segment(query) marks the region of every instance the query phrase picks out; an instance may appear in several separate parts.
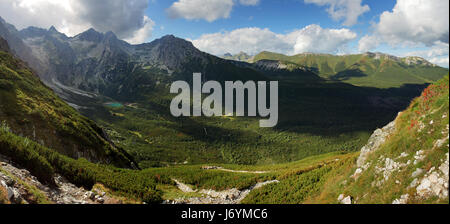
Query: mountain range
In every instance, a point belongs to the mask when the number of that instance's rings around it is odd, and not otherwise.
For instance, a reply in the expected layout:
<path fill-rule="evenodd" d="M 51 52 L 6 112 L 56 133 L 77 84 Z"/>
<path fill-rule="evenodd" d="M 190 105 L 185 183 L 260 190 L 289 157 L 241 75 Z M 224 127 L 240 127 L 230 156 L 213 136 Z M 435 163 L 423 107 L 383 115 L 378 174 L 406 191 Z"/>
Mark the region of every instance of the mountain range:
<path fill-rule="evenodd" d="M 133 91 L 153 88 L 160 83 L 166 84 L 179 78 L 186 79 L 192 76 L 192 72 L 202 72 L 206 79 L 220 80 L 241 78 L 246 79 L 257 78 L 261 76 L 252 71 L 246 71 L 246 77 L 232 77 L 234 72 L 229 72 L 229 63 L 223 60 L 199 51 L 189 42 L 170 35 L 146 44 L 131 45 L 124 41 L 118 39 L 113 32 L 100 33 L 92 29 L 70 38 L 59 32 L 53 26 L 48 30 L 34 27 L 30 27 L 19 31 L 4 21 L 0 19 L 0 34 L 10 43 L 11 47 L 18 56 L 29 63 L 32 68 L 37 72 L 43 81 L 58 92 L 62 86 L 74 88 L 80 90 L 119 98 L 134 96 Z"/>
<path fill-rule="evenodd" d="M 56 89 L 60 86 L 66 86 L 85 91 L 109 96 L 117 98 L 136 95 L 133 91 L 154 88 L 161 83 L 166 84 L 178 79 L 188 80 L 194 72 L 202 72 L 206 80 L 237 80 L 264 79 L 266 66 L 273 70 L 273 63 L 279 63 L 277 70 L 302 70 L 306 72 L 311 72 L 324 79 L 342 81 L 360 86 L 370 86 L 387 88 L 392 87 L 399 87 L 404 84 L 421 84 L 435 81 L 447 73 L 448 69 L 436 66 L 419 57 L 411 57 L 401 58 L 379 53 L 369 53 L 357 55 L 333 56 L 335 55 L 306 53 L 292 56 L 288 56 L 269 52 L 262 52 L 252 58 L 243 52 L 237 55 L 228 55 L 227 59 L 235 59 L 246 62 L 256 62 L 247 66 L 233 66 L 232 62 L 204 53 L 195 48 L 190 42 L 170 35 L 146 44 L 132 45 L 118 39 L 113 32 L 101 33 L 91 29 L 73 37 L 68 37 L 64 34 L 59 32 L 53 27 L 47 30 L 34 27 L 30 27 L 19 31 L 14 27 L 0 18 L 0 35 L 6 39 L 15 53 L 32 67 L 46 84 Z M 253 69 L 243 70 L 239 69 L 255 66 L 259 67 L 259 73 Z"/>
<path fill-rule="evenodd" d="M 252 57 L 244 53 L 236 56 L 228 54 L 222 58 L 200 51 L 188 41 L 169 35 L 145 44 L 133 45 L 119 39 L 111 32 L 101 33 L 91 29 L 70 38 L 52 27 L 48 30 L 34 27 L 19 30 L 0 18 L 0 182 L 0 202 L 26 203 L 61 202 L 48 190 L 54 188 L 72 203 L 105 203 L 104 197 L 128 203 L 189 203 L 193 202 L 220 203 L 359 203 L 424 202 L 441 203 L 449 198 L 441 192 L 446 186 L 440 183 L 448 177 L 448 69 L 436 66 L 419 57 L 401 58 L 380 53 L 370 53 L 340 56 L 308 53 L 290 56 L 265 51 Z M 259 118 L 243 117 L 197 117 L 175 118 L 170 116 L 169 107 L 173 95 L 168 90 L 172 81 L 181 80 L 191 82 L 193 72 L 202 72 L 204 81 L 279 80 L 279 123 L 276 128 L 259 129 Z M 30 172 L 25 176 L 14 167 L 24 167 Z M 77 186 L 69 185 L 61 177 Z M 433 186 L 439 187 L 436 195 Z"/>
<path fill-rule="evenodd" d="M 224 59 L 199 51 L 191 42 L 169 35 L 148 43 L 133 45 L 119 39 L 111 32 L 101 33 L 91 29 L 70 38 L 53 27 L 46 29 L 30 27 L 20 31 L 0 18 L 0 35 L 10 44 L 11 52 L 27 63 L 43 82 L 71 106 L 101 125 L 114 142 L 128 151 L 145 167 L 163 163 L 190 161 L 201 162 L 212 160 L 235 163 L 257 163 L 263 160 L 281 162 L 287 160 L 291 161 L 322 152 L 334 151 L 340 147 L 331 142 L 338 141 L 343 145 L 345 137 L 336 137 L 342 134 L 348 136 L 347 142 L 358 141 L 347 146 L 347 150 L 356 150 L 371 131 L 393 119 L 397 112 L 407 107 L 411 99 L 419 94 L 426 84 L 437 80 L 448 73 L 448 69 L 442 68 L 415 57 L 402 58 L 376 53 L 341 56 L 308 53 L 292 56 L 263 52 L 253 57 L 251 62 L 245 62 L 246 53 L 239 54 L 240 61 Z M 170 99 L 174 96 L 169 94 L 168 87 L 173 81 L 180 80 L 191 82 L 193 72 L 201 72 L 204 80 L 216 80 L 220 82 L 232 80 L 278 80 L 280 84 L 280 124 L 269 134 L 262 134 L 254 127 L 255 121 L 251 119 L 240 124 L 230 120 L 178 119 L 168 116 Z M 274 138 L 281 133 L 301 138 L 319 138 L 325 135 L 333 136 L 325 147 L 303 141 L 296 143 Z M 245 157 L 241 147 L 260 147 L 261 153 Z M 274 153 L 275 148 L 288 148 L 280 155 Z M 186 146 L 186 136 L 195 142 Z M 199 154 L 197 148 L 199 144 L 206 150 Z M 235 146 L 228 145 L 230 141 L 241 142 Z"/>
<path fill-rule="evenodd" d="M 299 70 L 310 71 L 327 80 L 340 81 L 359 86 L 365 86 L 382 88 L 399 87 L 406 83 L 413 84 L 431 83 L 439 79 L 448 73 L 448 69 L 437 66 L 420 57 L 413 56 L 403 57 L 399 57 L 377 52 L 378 53 L 367 52 L 362 54 L 344 55 L 338 55 L 311 53 L 304 53 L 291 56 L 270 52 L 262 52 L 252 57 L 244 53 L 233 55 L 229 54 L 226 58 L 232 60 L 251 63 L 256 65 L 267 64 L 272 68 L 276 65 L 279 69 L 292 70 Z"/>

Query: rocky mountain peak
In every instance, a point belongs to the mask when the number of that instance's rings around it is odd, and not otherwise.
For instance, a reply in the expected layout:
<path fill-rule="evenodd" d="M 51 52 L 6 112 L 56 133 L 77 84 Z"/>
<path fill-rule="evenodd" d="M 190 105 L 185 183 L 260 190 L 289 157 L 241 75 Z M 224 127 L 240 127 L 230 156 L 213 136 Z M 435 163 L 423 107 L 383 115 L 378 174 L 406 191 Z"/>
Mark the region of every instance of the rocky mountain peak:
<path fill-rule="evenodd" d="M 189 49 L 191 50 L 196 49 L 191 42 L 185 40 L 174 36 L 175 35 L 166 35 L 161 38 L 156 40 L 153 42 L 152 43 L 166 47 L 172 47 L 170 48 L 177 47 L 181 47 L 185 49 Z"/>
<path fill-rule="evenodd" d="M 55 27 L 53 26 L 51 26 L 48 31 L 53 32 L 58 32 L 59 33 Z"/>
<path fill-rule="evenodd" d="M 390 60 L 398 62 L 400 61 L 400 58 L 395 56 L 383 53 L 377 52 L 367 52 L 363 55 L 372 58 L 374 58 L 378 60 L 383 59 Z"/>
<path fill-rule="evenodd" d="M 423 58 L 415 56 L 409 56 L 404 58 L 405 63 L 409 65 L 421 65 L 430 66 L 434 66 L 434 65 Z"/>
<path fill-rule="evenodd" d="M 190 59 L 197 58 L 202 58 L 203 53 L 196 48 L 194 46 L 191 42 L 176 37 L 172 35 L 168 35 L 149 43 L 141 45 L 138 45 L 140 54 L 148 56 L 150 60 L 165 65 L 169 68 L 174 69 L 178 69 L 189 57 Z"/>
<path fill-rule="evenodd" d="M 90 29 L 74 37 L 74 39 L 80 40 L 83 41 L 97 42 L 101 42 L 103 39 L 104 38 L 104 34 L 101 33 L 92 28 L 90 28 Z"/>
<path fill-rule="evenodd" d="M 48 31 L 45 29 L 40 28 L 31 26 L 29 27 L 24 29 L 19 32 L 22 38 L 28 38 L 39 37 L 47 35 Z"/>

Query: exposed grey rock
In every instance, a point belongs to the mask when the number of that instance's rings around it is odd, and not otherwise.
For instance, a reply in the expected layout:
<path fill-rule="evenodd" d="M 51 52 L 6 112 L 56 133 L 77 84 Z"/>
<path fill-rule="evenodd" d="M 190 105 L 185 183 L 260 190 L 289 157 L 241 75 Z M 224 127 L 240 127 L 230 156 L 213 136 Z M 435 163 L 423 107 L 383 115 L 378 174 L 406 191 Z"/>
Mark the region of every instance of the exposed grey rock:
<path fill-rule="evenodd" d="M 398 199 L 394 200 L 392 204 L 407 204 L 407 203 L 409 199 L 409 194 L 405 194 L 401 196 L 400 199 Z"/>
<path fill-rule="evenodd" d="M 388 125 L 381 129 L 377 129 L 372 135 L 369 139 L 368 144 L 364 146 L 361 150 L 361 153 L 357 161 L 357 167 L 361 167 L 364 166 L 365 162 L 370 154 L 379 149 L 379 148 L 386 140 L 388 136 L 392 134 L 395 130 L 395 121 L 388 124 Z"/>
<path fill-rule="evenodd" d="M 412 173 L 412 177 L 415 178 L 422 174 L 423 173 L 423 169 L 417 168 L 416 171 L 415 171 Z"/>
<path fill-rule="evenodd" d="M 57 187 L 51 187 L 40 183 L 38 179 L 32 175 L 26 170 L 20 169 L 18 165 L 10 163 L 8 158 L 0 155 L 0 160 L 3 164 L 2 169 L 17 178 L 26 183 L 27 185 L 36 187 L 44 195 L 51 201 L 57 204 L 94 204 L 103 203 L 109 199 L 106 193 L 102 196 L 96 195 L 91 191 L 87 191 L 74 185 L 58 174 L 54 178 Z M 12 203 L 28 203 L 29 198 L 29 193 L 26 187 L 19 183 L 9 179 L 11 179 L 0 171 L 0 184 L 7 190 L 8 198 Z"/>
<path fill-rule="evenodd" d="M 442 171 L 441 168 L 437 169 L 431 169 L 420 182 L 419 186 L 416 188 L 418 196 L 422 198 L 428 198 L 434 196 L 436 196 L 443 199 L 448 197 L 448 187 L 449 177 L 448 172 L 449 156 L 447 152 L 446 159 L 440 167 L 447 170 Z"/>
<path fill-rule="evenodd" d="M 348 196 L 344 198 L 341 202 L 343 204 L 352 204 L 352 200 L 351 196 Z"/>
<path fill-rule="evenodd" d="M 185 184 L 184 184 L 177 180 L 173 180 L 177 183 L 177 187 L 184 192 L 197 192 L 204 195 L 203 197 L 197 197 L 185 199 L 178 199 L 174 201 L 166 201 L 162 204 L 239 204 L 252 190 L 260 188 L 266 185 L 271 184 L 277 183 L 280 181 L 275 180 L 259 183 L 247 189 L 241 191 L 235 188 L 222 191 L 217 191 L 209 189 L 203 189 L 199 191 L 195 191 Z"/>

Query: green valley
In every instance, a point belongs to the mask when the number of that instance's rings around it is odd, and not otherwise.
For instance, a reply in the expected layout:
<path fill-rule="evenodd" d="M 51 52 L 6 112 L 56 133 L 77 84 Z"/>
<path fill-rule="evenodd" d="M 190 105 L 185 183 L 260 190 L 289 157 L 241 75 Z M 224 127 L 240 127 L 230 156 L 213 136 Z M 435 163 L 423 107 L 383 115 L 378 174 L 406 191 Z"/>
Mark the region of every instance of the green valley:
<path fill-rule="evenodd" d="M 112 32 L 103 33 L 91 29 L 70 38 L 53 27 L 49 30 L 33 27 L 20 30 L 0 19 L 0 192 L 0 203 L 74 203 L 101 204 L 138 203 L 163 204 L 206 203 L 235 204 L 370 203 L 448 203 L 443 182 L 448 180 L 448 70 L 418 57 L 401 58 L 380 53 L 370 53 L 354 55 L 302 54 L 290 56 L 265 51 L 252 57 L 244 53 L 220 58 L 198 50 L 191 42 L 169 35 L 145 44 L 134 45 L 121 40 Z M 173 117 L 170 113 L 170 103 L 174 96 L 169 90 L 171 83 L 180 80 L 191 83 L 193 72 L 202 72 L 203 81 L 279 81 L 279 122 L 275 128 L 259 128 L 260 117 L 238 117 L 230 115 L 218 117 Z M 61 198 L 51 192 L 63 192 Z"/>

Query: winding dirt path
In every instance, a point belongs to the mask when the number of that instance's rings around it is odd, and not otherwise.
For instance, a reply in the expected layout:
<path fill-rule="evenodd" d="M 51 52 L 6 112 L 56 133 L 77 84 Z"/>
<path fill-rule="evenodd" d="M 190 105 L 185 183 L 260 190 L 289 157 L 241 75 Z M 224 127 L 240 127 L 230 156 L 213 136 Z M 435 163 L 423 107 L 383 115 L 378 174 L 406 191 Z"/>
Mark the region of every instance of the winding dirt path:
<path fill-rule="evenodd" d="M 237 173 L 244 173 L 259 174 L 263 174 L 272 172 L 274 171 L 253 171 L 237 170 L 225 169 L 227 168 L 212 166 L 207 166 L 202 168 L 202 169 L 207 170 L 218 170 L 226 172 Z"/>

